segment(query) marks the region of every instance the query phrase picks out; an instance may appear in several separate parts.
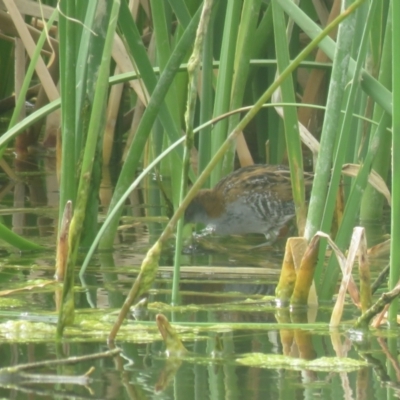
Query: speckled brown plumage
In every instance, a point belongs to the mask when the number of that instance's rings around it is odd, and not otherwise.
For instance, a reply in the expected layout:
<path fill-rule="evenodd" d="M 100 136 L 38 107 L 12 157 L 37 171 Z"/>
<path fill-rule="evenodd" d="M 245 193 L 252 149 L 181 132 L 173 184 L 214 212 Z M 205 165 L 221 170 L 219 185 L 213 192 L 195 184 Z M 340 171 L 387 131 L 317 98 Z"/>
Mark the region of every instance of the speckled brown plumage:
<path fill-rule="evenodd" d="M 273 240 L 283 225 L 295 215 L 290 178 L 290 172 L 286 166 L 272 165 L 252 165 L 235 171 L 224 178 L 212 189 L 204 189 L 199 192 L 187 209 L 185 215 L 185 222 L 196 222 L 205 224 L 209 230 L 222 235 L 231 234 L 264 233 L 268 239 Z M 312 176 L 305 174 L 308 180 Z"/>

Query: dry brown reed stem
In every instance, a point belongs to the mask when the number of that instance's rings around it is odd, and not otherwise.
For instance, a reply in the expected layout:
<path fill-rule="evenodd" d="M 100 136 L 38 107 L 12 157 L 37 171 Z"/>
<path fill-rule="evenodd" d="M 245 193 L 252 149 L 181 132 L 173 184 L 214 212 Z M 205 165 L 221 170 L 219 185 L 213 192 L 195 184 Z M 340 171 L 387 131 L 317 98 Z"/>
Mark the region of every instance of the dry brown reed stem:
<path fill-rule="evenodd" d="M 63 216 L 60 227 L 59 232 L 57 245 L 56 258 L 56 266 L 55 277 L 57 281 L 63 281 L 64 279 L 65 272 L 67 261 L 69 245 L 68 241 L 69 231 L 71 221 L 72 217 L 72 202 L 68 201 L 65 206 Z"/>

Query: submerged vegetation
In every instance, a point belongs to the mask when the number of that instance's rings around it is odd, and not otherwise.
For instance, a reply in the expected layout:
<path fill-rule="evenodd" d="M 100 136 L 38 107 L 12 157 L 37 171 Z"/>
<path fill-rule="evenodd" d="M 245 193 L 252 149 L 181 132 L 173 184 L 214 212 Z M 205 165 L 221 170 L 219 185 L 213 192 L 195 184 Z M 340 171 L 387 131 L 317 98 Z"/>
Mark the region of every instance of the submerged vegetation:
<path fill-rule="evenodd" d="M 340 324 L 346 292 L 361 311 L 357 326 L 364 327 L 390 303 L 389 322 L 397 321 L 397 298 L 400 264 L 399 233 L 400 209 L 400 112 L 400 74 L 394 73 L 400 64 L 400 5 L 396 0 L 324 0 L 295 2 L 291 0 L 200 1 L 196 0 L 29 1 L 29 11 L 23 1 L 3 0 L 0 69 L 0 111 L 10 119 L 0 141 L 3 158 L 0 165 L 11 179 L 17 179 L 7 163 L 8 148 L 14 148 L 17 160 L 28 160 L 34 151 L 55 150 L 58 179 L 58 228 L 57 277 L 64 282 L 57 330 L 59 338 L 74 319 L 74 278 L 80 248 L 86 250 L 80 273 L 82 280 L 94 251 L 111 251 L 130 193 L 144 181 L 154 181 L 158 186 L 145 189 L 143 218 L 169 219 L 165 229 L 148 252 L 108 338 L 114 340 L 132 305 L 153 288 L 161 254 L 176 232 L 174 268 L 171 303 L 178 304 L 184 211 L 199 189 L 213 186 L 236 167 L 256 163 L 289 164 L 296 215 L 297 237 L 288 239 L 276 296 L 280 303 L 301 308 L 338 297 L 329 326 L 336 327 Z M 383 246 L 368 250 L 363 224 L 370 220 L 381 220 L 388 207 L 391 218 L 389 291 L 374 306 L 367 258 Z M 1 238 L 22 251 L 43 248 L 0 224 Z M 306 202 L 304 170 L 314 174 L 310 202 Z M 239 363 L 270 364 L 271 360 L 252 355 Z M 326 367 L 304 363 L 300 368 L 315 369 Z M 358 260 L 359 274 L 351 274 L 354 261 Z M 280 366 L 289 362 L 284 358 L 276 361 Z M 160 314 L 156 322 L 168 324 Z M 355 280 L 357 275 L 360 282 L 359 294 Z"/>

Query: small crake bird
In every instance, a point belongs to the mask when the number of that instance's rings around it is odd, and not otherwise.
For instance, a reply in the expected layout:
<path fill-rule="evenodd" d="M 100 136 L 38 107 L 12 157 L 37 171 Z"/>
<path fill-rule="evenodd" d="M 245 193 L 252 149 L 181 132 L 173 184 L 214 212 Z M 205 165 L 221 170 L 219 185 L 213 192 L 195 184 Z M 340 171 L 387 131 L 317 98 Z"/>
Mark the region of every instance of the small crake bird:
<path fill-rule="evenodd" d="M 277 236 L 282 227 L 295 215 L 295 209 L 292 197 L 290 174 L 288 167 L 280 165 L 254 165 L 238 169 L 224 178 L 212 189 L 201 189 L 185 211 L 185 223 L 203 223 L 208 230 L 220 235 L 241 235 L 251 233 L 261 233 L 265 235 L 268 241 L 272 242 Z M 311 174 L 306 174 L 306 179 L 310 178 Z"/>

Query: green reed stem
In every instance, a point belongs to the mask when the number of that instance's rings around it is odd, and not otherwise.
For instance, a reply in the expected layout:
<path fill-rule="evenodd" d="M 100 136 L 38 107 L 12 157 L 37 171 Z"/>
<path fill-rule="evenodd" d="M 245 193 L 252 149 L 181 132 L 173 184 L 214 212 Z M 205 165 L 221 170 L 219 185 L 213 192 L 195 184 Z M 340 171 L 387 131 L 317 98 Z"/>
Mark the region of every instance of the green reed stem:
<path fill-rule="evenodd" d="M 269 135 L 273 132 L 279 133 L 279 126 L 276 122 L 280 118 L 275 111 L 271 109 L 259 113 L 254 121 L 258 151 L 258 159 L 261 162 L 268 162 L 274 164 L 280 163 L 280 155 L 283 152 L 275 148 L 273 139 L 280 136 L 276 134 Z M 253 53 L 250 58 L 259 58 L 269 53 L 275 53 L 273 34 L 272 5 L 270 2 L 257 27 L 253 40 Z M 252 99 L 257 99 L 262 92 L 262 89 L 273 81 L 276 72 L 275 65 L 271 64 L 272 68 L 264 69 L 255 67 L 256 64 L 250 60 L 251 67 L 249 76 L 250 80 L 251 96 Z M 276 156 L 275 160 L 271 158 L 267 159 L 267 152 L 266 143 L 269 144 L 269 149 L 274 149 L 270 152 Z"/>
<path fill-rule="evenodd" d="M 75 2 L 70 0 L 61 0 L 60 5 L 59 32 L 60 41 L 60 70 L 61 110 L 62 150 L 61 180 L 60 185 L 59 216 L 59 228 L 61 228 L 64 210 L 67 203 L 70 200 L 75 207 L 76 193 L 76 169 L 75 146 L 75 94 L 76 82 L 75 75 L 76 71 L 75 24 L 71 20 L 76 18 L 75 9 Z M 70 246 L 64 278 L 62 297 L 62 303 L 59 310 L 57 329 L 57 338 L 61 339 L 65 327 L 72 324 L 74 320 L 74 262 L 70 254 L 71 247 Z"/>
<path fill-rule="evenodd" d="M 392 63 L 393 89 L 393 121 L 392 144 L 392 203 L 391 226 L 391 246 L 390 269 L 389 285 L 392 290 L 398 283 L 400 272 L 400 249 L 398 245 L 400 241 L 400 149 L 400 76 L 398 72 L 398 67 L 400 63 L 400 1 L 392 1 L 392 17 L 393 27 L 392 52 L 393 56 Z M 397 301 L 393 301 L 390 307 L 389 316 L 390 323 L 394 326 L 396 325 L 398 310 L 399 306 Z"/>
<path fill-rule="evenodd" d="M 213 81 L 214 77 L 213 72 L 213 55 L 214 33 L 214 23 L 217 7 L 216 5 L 213 9 L 210 22 L 204 39 L 202 58 L 201 90 L 200 99 L 200 125 L 203 124 L 212 119 L 213 109 Z M 203 128 L 199 135 L 198 154 L 198 173 L 202 172 L 209 161 L 211 157 L 211 142 L 212 138 L 211 134 L 212 128 L 210 125 Z M 204 186 L 209 187 L 209 182 Z"/>
<path fill-rule="evenodd" d="M 189 78 L 187 102 L 187 106 L 185 114 L 186 136 L 183 163 L 179 201 L 181 203 L 186 193 L 188 177 L 190 166 L 190 156 L 194 143 L 194 121 L 196 108 L 197 92 L 197 85 L 203 47 L 203 43 L 209 22 L 213 4 L 213 0 L 205 0 L 203 6 L 202 12 L 197 30 L 193 51 L 188 63 L 188 74 Z M 172 304 L 178 304 L 180 274 L 180 263 L 183 239 L 182 236 L 184 221 L 182 217 L 178 223 L 176 241 L 174 263 L 174 269 L 172 291 Z"/>
<path fill-rule="evenodd" d="M 329 88 L 327 103 L 327 108 L 325 114 L 321 137 L 320 149 L 315 170 L 316 171 L 311 193 L 309 209 L 305 231 L 305 236 L 309 241 L 319 229 L 320 230 L 326 199 L 326 194 L 328 190 L 328 183 L 331 175 L 332 159 L 335 144 L 337 140 L 338 122 L 340 119 L 340 109 L 347 81 L 347 72 L 349 61 L 349 55 L 352 42 L 355 19 L 350 16 L 339 28 L 335 55 L 333 61 L 333 65 Z M 341 169 L 341 165 L 336 165 L 337 169 Z M 345 4 L 349 4 L 351 0 L 347 0 Z"/>
<path fill-rule="evenodd" d="M 161 2 L 157 0 L 151 0 L 153 24 L 156 41 L 156 47 L 157 59 L 161 74 L 167 66 L 172 53 L 170 42 L 172 39 L 170 33 L 173 29 L 173 27 L 167 25 L 166 12 L 167 3 Z M 175 126 L 179 127 L 181 123 L 181 113 L 179 105 L 176 81 L 179 75 L 178 74 L 171 83 L 170 87 L 165 97 L 165 102 L 168 108 L 170 114 L 174 122 Z M 169 174 L 171 181 L 172 197 L 172 201 L 174 208 L 178 208 L 179 202 L 180 178 L 182 170 L 181 165 L 176 162 L 171 162 Z M 178 28 L 175 33 L 175 37 L 179 39 L 180 30 Z M 186 92 L 186 87 L 182 89 Z"/>
<path fill-rule="evenodd" d="M 297 225 L 300 237 L 303 235 L 306 218 L 306 213 L 305 194 L 303 169 L 303 159 L 297 114 L 297 110 L 289 107 L 284 109 L 284 119 L 285 133 L 288 157 L 291 174 L 293 197 L 296 209 Z M 274 36 L 278 67 L 278 71 L 282 71 L 290 64 L 289 53 L 289 45 L 287 37 L 285 17 L 282 9 L 278 4 L 276 0 L 272 0 L 272 6 L 275 32 Z M 283 102 L 295 103 L 296 99 L 292 76 L 281 84 L 281 93 Z"/>
<path fill-rule="evenodd" d="M 23 238 L 12 231 L 0 222 L 0 238 L 4 241 L 8 243 L 16 248 L 21 251 L 42 250 L 44 249 L 44 247 Z"/>
<path fill-rule="evenodd" d="M 240 22 L 240 14 L 242 7 L 242 2 L 238 1 L 232 1 L 227 3 L 224 28 L 222 41 L 219 67 L 215 95 L 214 109 L 213 116 L 221 115 L 229 110 L 231 99 L 231 93 L 234 62 L 238 29 Z M 227 137 L 228 121 L 224 120 L 214 128 L 211 143 L 211 155 L 215 154 Z M 216 168 L 211 174 L 210 180 L 213 187 L 222 178 L 222 162 L 218 162 Z"/>
<path fill-rule="evenodd" d="M 88 103 L 92 104 L 94 94 L 93 91 L 95 87 L 95 80 L 98 74 L 92 69 L 97 69 L 102 60 L 97 59 L 101 56 L 104 44 L 104 36 L 94 33 L 99 23 L 99 17 L 96 21 L 96 16 L 99 12 L 99 6 L 97 2 L 88 2 L 84 22 L 84 28 L 81 33 L 79 42 L 79 46 L 76 63 L 76 82 L 79 82 L 76 88 L 75 131 L 75 153 L 78 161 L 83 149 L 86 136 L 84 125 L 87 124 L 90 118 L 90 107 Z"/>
<path fill-rule="evenodd" d="M 238 32 L 235 53 L 232 87 L 232 93 L 230 97 L 230 109 L 234 110 L 242 105 L 249 73 L 249 62 L 252 54 L 254 54 L 254 39 L 257 26 L 255 22 L 259 16 L 261 3 L 261 0 L 245 0 L 243 3 L 241 19 Z M 227 152 L 223 163 L 222 176 L 225 176 L 233 170 L 236 148 L 234 144 Z M 229 118 L 228 132 L 232 131 L 238 123 L 240 119 L 240 114 L 235 114 Z"/>
<path fill-rule="evenodd" d="M 179 22 L 182 27 L 186 29 L 190 22 L 191 18 L 191 16 L 188 9 L 185 1 L 183 0 L 169 0 L 169 2 Z"/>
<path fill-rule="evenodd" d="M 67 201 L 72 201 L 73 206 L 75 206 L 76 196 L 76 170 L 77 160 L 75 144 L 75 117 L 76 95 L 75 91 L 76 87 L 76 39 L 75 35 L 76 27 L 76 22 L 71 19 L 76 18 L 75 13 L 75 2 L 70 0 L 62 0 L 60 3 L 59 34 L 60 51 L 60 77 L 61 111 L 62 149 L 62 161 L 60 175 L 61 179 L 60 186 L 59 215 L 59 223 L 61 223 L 64 210 Z"/>
<path fill-rule="evenodd" d="M 108 90 L 108 81 L 110 68 L 111 54 L 118 17 L 120 5 L 120 0 L 113 0 L 112 6 L 107 27 L 107 32 L 97 78 L 91 117 L 88 129 L 86 144 L 83 156 L 78 189 L 78 194 L 73 217 L 70 226 L 69 239 L 69 249 L 68 258 L 62 297 L 63 305 L 60 309 L 57 330 L 58 338 L 62 335 L 65 326 L 73 322 L 74 298 L 74 270 L 82 229 L 85 219 L 85 213 L 90 192 L 94 159 L 97 147 L 97 143 L 101 141 L 103 129 L 103 119 L 100 117 L 105 109 Z M 73 173 L 77 169 L 73 166 Z"/>
<path fill-rule="evenodd" d="M 350 92 L 347 99 L 347 103 L 344 117 L 335 154 L 334 162 L 324 210 L 320 229 L 324 232 L 330 232 L 336 201 L 338 188 L 340 183 L 341 175 L 341 169 L 344 162 L 350 137 L 352 133 L 351 127 L 353 118 L 355 98 L 360 87 L 359 85 L 362 67 L 366 57 L 368 49 L 370 30 L 377 4 L 375 0 L 371 4 L 366 21 L 363 22 L 364 29 L 353 77 L 351 79 L 352 84 L 350 88 Z M 319 282 L 322 272 L 324 260 L 322 252 L 325 252 L 325 245 L 321 245 L 320 256 L 315 276 L 316 282 Z M 320 296 L 331 299 L 332 294 L 325 290 L 321 290 Z M 358 13 L 357 18 L 363 18 L 362 13 Z M 336 264 L 337 273 L 336 278 L 340 274 Z M 361 7 L 368 7 L 368 4 L 365 4 Z M 334 279 L 331 273 L 329 279 Z M 328 282 L 322 284 L 324 288 Z M 347 220 L 342 222 L 347 223 Z"/>
<path fill-rule="evenodd" d="M 381 84 L 390 90 L 392 83 L 392 16 L 391 14 L 392 8 L 390 7 L 387 17 L 387 23 L 385 26 L 385 35 L 383 45 L 381 48 L 381 59 L 376 61 L 376 66 L 380 68 L 378 80 Z M 368 185 L 365 191 L 361 205 L 360 216 L 360 221 L 377 220 L 381 220 L 383 215 L 384 196 L 376 191 L 371 185 Z M 389 172 L 391 160 L 389 155 L 391 151 L 392 141 L 389 134 L 383 140 L 373 163 L 373 169 L 386 180 Z M 379 121 L 385 111 L 379 105 L 375 105 L 373 116 L 374 121 Z M 381 2 L 379 2 L 379 8 L 381 8 Z M 371 32 L 370 37 L 372 36 L 373 32 Z"/>

